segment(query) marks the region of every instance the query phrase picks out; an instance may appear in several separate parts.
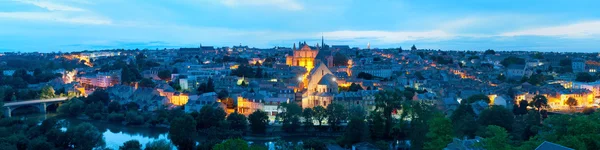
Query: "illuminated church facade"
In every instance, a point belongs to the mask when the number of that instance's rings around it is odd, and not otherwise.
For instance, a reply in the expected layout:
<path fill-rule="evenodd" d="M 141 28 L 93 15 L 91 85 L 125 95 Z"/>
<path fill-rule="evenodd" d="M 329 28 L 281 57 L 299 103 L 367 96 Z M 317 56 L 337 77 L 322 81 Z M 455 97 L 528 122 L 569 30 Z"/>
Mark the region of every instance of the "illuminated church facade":
<path fill-rule="evenodd" d="M 313 49 L 305 43 L 301 43 L 300 49 L 296 49 L 296 44 L 294 44 L 293 49 L 293 55 L 289 56 L 286 57 L 286 64 L 290 66 L 298 66 L 305 67 L 309 72 L 314 66 L 316 57 L 319 52 L 318 47 L 317 49 Z"/>

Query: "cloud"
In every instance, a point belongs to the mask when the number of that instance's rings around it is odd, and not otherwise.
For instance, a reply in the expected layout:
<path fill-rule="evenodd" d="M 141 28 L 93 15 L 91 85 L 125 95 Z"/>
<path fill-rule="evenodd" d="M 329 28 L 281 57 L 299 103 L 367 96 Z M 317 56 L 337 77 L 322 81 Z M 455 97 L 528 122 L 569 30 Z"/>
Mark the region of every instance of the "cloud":
<path fill-rule="evenodd" d="M 52 2 L 52 1 L 23 0 L 22 0 L 15 0 L 13 1 L 32 5 L 48 10 L 49 11 L 31 11 L 9 12 L 0 12 L 0 18 L 17 20 L 32 21 L 56 22 L 74 24 L 106 25 L 113 24 L 111 20 L 101 16 L 95 15 L 95 13 L 85 9 L 66 5 Z M 88 1 L 80 1 L 77 3 L 85 3 Z"/>
<path fill-rule="evenodd" d="M 56 3 L 54 3 L 47 1 L 42 1 L 24 0 L 16 0 L 14 1 L 30 4 L 46 9 L 50 11 L 74 11 L 76 12 L 81 11 L 85 11 L 85 9 L 69 6 Z"/>
<path fill-rule="evenodd" d="M 248 6 L 270 6 L 277 7 L 281 9 L 296 11 L 305 9 L 304 8 L 304 6 L 298 2 L 294 0 L 221 0 L 220 2 L 225 5 L 229 7 Z"/>
<path fill-rule="evenodd" d="M 93 16 L 74 16 L 61 13 L 45 12 L 0 12 L 0 18 L 15 19 L 21 20 L 38 21 L 44 21 L 57 22 L 77 24 L 86 24 L 99 25 L 103 25 L 112 24 L 111 20 L 101 18 Z"/>
<path fill-rule="evenodd" d="M 586 21 L 588 22 L 583 22 L 565 25 L 549 27 L 545 27 L 529 29 L 502 33 L 499 35 L 504 36 L 554 36 L 572 38 L 584 38 L 589 37 L 595 35 L 600 35 L 600 21 Z"/>
<path fill-rule="evenodd" d="M 449 39 L 455 36 L 442 30 L 420 31 L 360 31 L 354 31 L 346 30 L 344 31 L 340 31 L 326 32 L 322 34 L 329 39 L 338 40 L 355 40 L 376 42 L 385 43 L 395 43 L 408 41 L 421 40 L 436 40 Z"/>

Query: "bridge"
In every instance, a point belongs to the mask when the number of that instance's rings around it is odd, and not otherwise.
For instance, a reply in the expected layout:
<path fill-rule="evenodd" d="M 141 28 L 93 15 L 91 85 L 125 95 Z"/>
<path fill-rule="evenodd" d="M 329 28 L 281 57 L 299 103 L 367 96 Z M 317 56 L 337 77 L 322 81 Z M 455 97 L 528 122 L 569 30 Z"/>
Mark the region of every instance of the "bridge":
<path fill-rule="evenodd" d="M 11 117 L 12 111 L 18 108 L 25 106 L 34 106 L 39 109 L 41 113 L 46 113 L 47 106 L 54 104 L 58 104 L 69 99 L 66 97 L 58 97 L 60 98 L 45 99 L 31 100 L 23 101 L 11 102 L 5 103 L 3 107 L 6 109 L 4 116 Z"/>

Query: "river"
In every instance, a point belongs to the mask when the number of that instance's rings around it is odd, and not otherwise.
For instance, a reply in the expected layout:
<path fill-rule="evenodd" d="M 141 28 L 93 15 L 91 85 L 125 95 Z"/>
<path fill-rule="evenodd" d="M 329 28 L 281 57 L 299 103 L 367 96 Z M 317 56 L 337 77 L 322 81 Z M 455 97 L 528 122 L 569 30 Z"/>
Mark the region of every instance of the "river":
<path fill-rule="evenodd" d="M 65 130 L 70 126 L 74 126 L 86 122 L 92 124 L 102 132 L 107 147 L 113 149 L 117 149 L 125 142 L 131 140 L 138 140 L 145 148 L 146 143 L 157 140 L 161 140 L 163 139 L 169 141 L 168 136 L 168 128 L 137 127 L 132 127 L 103 121 L 87 120 L 70 119 L 66 118 L 68 119 L 64 119 L 68 124 L 63 127 L 63 130 Z M 45 114 L 35 113 L 37 114 L 16 115 L 12 117 L 26 118 L 36 120 L 40 122 L 48 118 L 53 117 L 57 115 L 56 113 L 49 113 Z M 292 142 L 299 142 L 304 139 L 310 138 L 311 137 L 299 136 L 297 137 L 286 137 L 282 138 L 283 141 Z M 264 143 L 270 143 L 268 147 L 273 148 L 273 141 L 258 140 L 256 141 L 251 141 L 249 142 Z M 175 148 L 173 145 L 173 149 Z"/>
<path fill-rule="evenodd" d="M 74 126 L 86 122 L 92 124 L 102 132 L 107 147 L 113 149 L 117 149 L 125 142 L 131 140 L 137 140 L 144 146 L 149 142 L 163 139 L 169 141 L 168 136 L 168 128 L 159 128 L 137 127 L 132 127 L 118 124 L 99 121 L 94 121 L 71 119 L 64 119 L 69 125 L 63 127 L 63 130 L 67 130 L 68 126 Z M 37 120 L 41 122 L 42 121 L 48 118 L 56 116 L 56 113 L 41 114 L 36 114 L 18 115 L 13 117 L 25 118 Z"/>

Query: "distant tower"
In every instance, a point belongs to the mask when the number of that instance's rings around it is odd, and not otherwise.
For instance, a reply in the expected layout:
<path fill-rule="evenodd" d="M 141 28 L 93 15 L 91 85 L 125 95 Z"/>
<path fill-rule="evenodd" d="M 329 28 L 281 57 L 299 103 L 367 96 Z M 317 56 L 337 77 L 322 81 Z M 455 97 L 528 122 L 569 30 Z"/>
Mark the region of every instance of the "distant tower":
<path fill-rule="evenodd" d="M 325 46 L 324 43 L 324 36 L 322 34 L 322 39 L 321 43 L 322 41 L 321 46 L 325 47 L 323 46 Z"/>
<path fill-rule="evenodd" d="M 367 47 L 367 49 L 370 49 L 370 42 L 368 42 Z"/>

